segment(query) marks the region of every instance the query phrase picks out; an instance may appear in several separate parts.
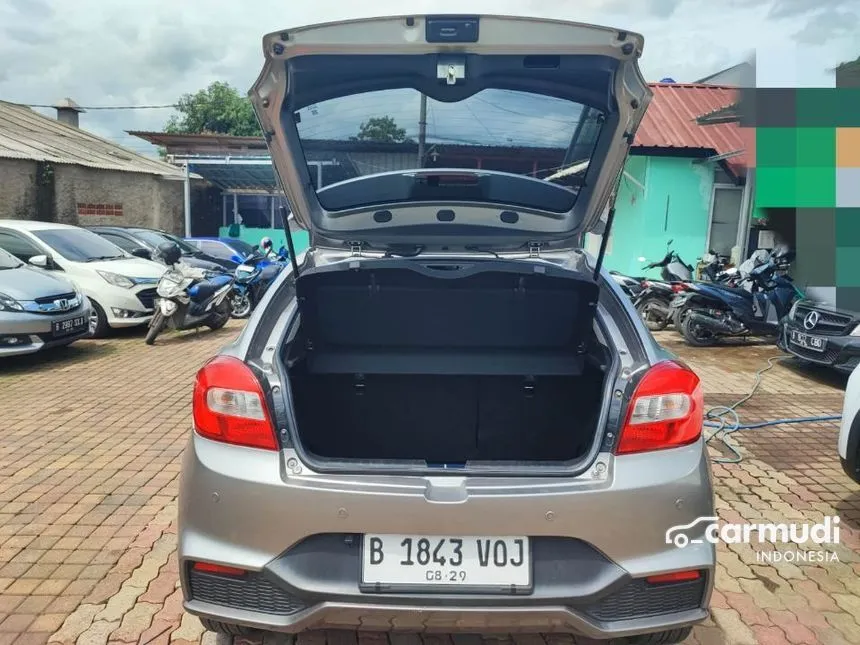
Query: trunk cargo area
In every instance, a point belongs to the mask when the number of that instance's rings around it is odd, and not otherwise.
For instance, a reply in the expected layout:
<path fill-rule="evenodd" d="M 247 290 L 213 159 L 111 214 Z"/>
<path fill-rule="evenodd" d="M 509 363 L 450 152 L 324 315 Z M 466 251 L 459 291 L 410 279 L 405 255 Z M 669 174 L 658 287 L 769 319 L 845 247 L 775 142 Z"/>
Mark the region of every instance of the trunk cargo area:
<path fill-rule="evenodd" d="M 587 277 L 545 265 L 496 260 L 447 263 L 389 259 L 362 261 L 359 269 L 347 270 L 338 265 L 311 269 L 296 281 L 301 323 L 286 355 L 298 437 L 303 449 L 318 459 L 411 462 L 432 466 L 452 466 L 484 462 L 569 462 L 584 457 L 593 443 L 602 407 L 605 365 L 610 362 L 606 348 L 596 343 L 592 326 L 599 287 Z"/>

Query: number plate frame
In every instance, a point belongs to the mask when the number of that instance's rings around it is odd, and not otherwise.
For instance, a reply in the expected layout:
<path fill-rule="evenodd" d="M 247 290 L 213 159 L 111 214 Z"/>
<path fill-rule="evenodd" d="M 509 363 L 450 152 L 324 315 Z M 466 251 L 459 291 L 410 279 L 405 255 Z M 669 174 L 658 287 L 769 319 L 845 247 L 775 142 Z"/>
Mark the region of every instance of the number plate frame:
<path fill-rule="evenodd" d="M 53 338 L 61 338 L 80 333 L 88 329 L 89 322 L 87 316 L 80 315 L 72 318 L 56 321 L 52 321 L 51 328 L 51 333 Z M 61 326 L 67 322 L 72 323 L 68 330 L 63 330 Z"/>
<path fill-rule="evenodd" d="M 532 540 L 525 536 L 483 536 L 437 535 L 404 535 L 369 534 L 358 536 L 359 546 L 359 576 L 358 580 L 359 590 L 363 593 L 389 594 L 394 593 L 407 593 L 435 595 L 501 595 L 516 596 L 533 594 L 534 584 L 534 564 Z M 524 547 L 527 560 L 528 584 L 520 585 L 479 584 L 475 585 L 434 583 L 412 583 L 408 584 L 396 583 L 365 582 L 365 545 L 367 536 L 372 537 L 400 538 L 410 537 L 415 539 L 426 538 L 431 540 L 444 538 L 479 539 L 525 539 Z"/>
<path fill-rule="evenodd" d="M 801 348 L 820 353 L 826 352 L 827 343 L 827 339 L 819 336 L 810 334 L 793 329 L 791 329 L 789 335 L 789 342 L 794 345 Z M 816 347 L 810 342 L 811 338 L 819 342 L 820 346 Z"/>

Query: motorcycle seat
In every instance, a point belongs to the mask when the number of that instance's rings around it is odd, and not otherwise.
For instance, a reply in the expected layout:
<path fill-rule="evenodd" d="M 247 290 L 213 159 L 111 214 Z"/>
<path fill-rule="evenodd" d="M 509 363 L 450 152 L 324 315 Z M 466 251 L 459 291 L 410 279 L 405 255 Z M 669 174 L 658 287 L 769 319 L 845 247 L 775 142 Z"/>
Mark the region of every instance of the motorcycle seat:
<path fill-rule="evenodd" d="M 189 295 L 196 300 L 200 301 L 205 300 L 211 296 L 229 281 L 229 277 L 223 277 L 219 276 L 211 279 L 198 282 L 189 289 Z"/>

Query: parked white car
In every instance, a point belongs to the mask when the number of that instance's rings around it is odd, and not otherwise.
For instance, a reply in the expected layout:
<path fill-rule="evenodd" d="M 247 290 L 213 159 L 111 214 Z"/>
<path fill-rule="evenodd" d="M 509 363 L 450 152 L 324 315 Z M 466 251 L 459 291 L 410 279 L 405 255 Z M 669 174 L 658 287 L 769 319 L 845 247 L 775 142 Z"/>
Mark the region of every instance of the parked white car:
<path fill-rule="evenodd" d="M 44 269 L 57 271 L 76 285 L 91 302 L 90 329 L 95 337 L 103 336 L 110 328 L 132 327 L 147 323 L 153 312 L 156 284 L 166 269 L 162 264 L 133 256 L 95 233 L 79 227 L 55 223 L 18 220 L 0 220 L 0 247 L 25 262 Z"/>
<path fill-rule="evenodd" d="M 838 445 L 838 451 L 843 468 L 847 475 L 856 482 L 860 483 L 860 417 L 858 413 L 860 409 L 860 365 L 853 370 L 846 386 Z"/>

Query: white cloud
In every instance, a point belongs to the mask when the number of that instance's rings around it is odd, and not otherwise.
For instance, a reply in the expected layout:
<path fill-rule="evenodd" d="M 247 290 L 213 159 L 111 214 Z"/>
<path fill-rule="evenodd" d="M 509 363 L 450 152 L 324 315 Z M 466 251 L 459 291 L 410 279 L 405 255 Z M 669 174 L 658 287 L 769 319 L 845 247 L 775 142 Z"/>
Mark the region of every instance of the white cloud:
<path fill-rule="evenodd" d="M 173 103 L 181 93 L 196 91 L 214 80 L 226 80 L 244 91 L 255 80 L 261 60 L 260 39 L 264 33 L 295 25 L 369 15 L 396 13 L 458 12 L 527 14 L 605 24 L 642 32 L 647 40 L 642 65 L 647 78 L 656 80 L 669 75 L 679 81 L 690 81 L 741 61 L 754 48 L 757 53 L 759 85 L 833 85 L 832 76 L 827 70 L 860 54 L 855 32 L 845 28 L 860 15 L 857 0 L 828 0 L 823 10 L 807 0 L 646 0 L 639 2 L 628 0 L 426 0 L 405 4 L 400 0 L 366 0 L 360 4 L 337 0 L 314 0 L 310 2 L 210 0 L 138 0 L 134 2 L 107 0 L 0 0 L 0 98 L 27 103 L 52 103 L 68 95 L 82 105 Z M 123 133 L 128 129 L 161 129 L 170 111 L 91 111 L 82 116 L 82 125 L 137 150 L 149 150 L 148 145 Z"/>

